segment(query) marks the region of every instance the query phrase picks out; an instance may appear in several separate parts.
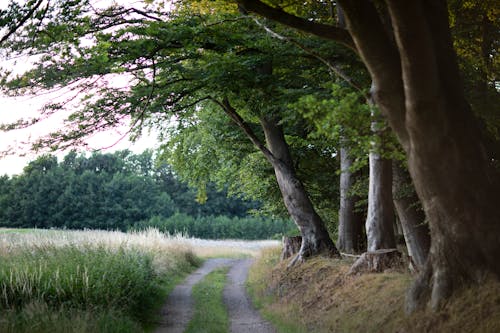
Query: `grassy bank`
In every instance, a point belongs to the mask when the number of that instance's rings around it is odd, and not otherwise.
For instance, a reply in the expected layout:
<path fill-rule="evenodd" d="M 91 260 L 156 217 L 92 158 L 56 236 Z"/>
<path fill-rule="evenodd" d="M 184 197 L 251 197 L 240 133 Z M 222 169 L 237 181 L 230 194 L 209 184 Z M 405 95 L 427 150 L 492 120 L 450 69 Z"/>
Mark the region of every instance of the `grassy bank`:
<path fill-rule="evenodd" d="M 28 233 L 9 232 L 0 236 L 0 332 L 140 332 L 154 326 L 155 317 L 169 290 L 184 276 L 200 263 L 190 248 L 178 240 L 153 231 L 131 234 L 92 231 L 70 232 L 38 230 Z"/>
<path fill-rule="evenodd" d="M 321 258 L 315 258 L 287 270 L 286 263 L 279 263 L 279 250 L 266 250 L 253 267 L 249 275 L 248 288 L 255 302 L 265 317 L 275 324 L 281 332 L 291 333 L 296 332 L 415 332 L 483 332 L 487 333 L 500 332 L 500 283 L 496 281 L 487 281 L 479 288 L 465 290 L 451 299 L 444 309 L 438 312 L 423 311 L 407 316 L 404 312 L 404 297 L 412 278 L 408 273 L 395 272 L 349 277 L 345 276 L 351 263 L 347 261 Z"/>

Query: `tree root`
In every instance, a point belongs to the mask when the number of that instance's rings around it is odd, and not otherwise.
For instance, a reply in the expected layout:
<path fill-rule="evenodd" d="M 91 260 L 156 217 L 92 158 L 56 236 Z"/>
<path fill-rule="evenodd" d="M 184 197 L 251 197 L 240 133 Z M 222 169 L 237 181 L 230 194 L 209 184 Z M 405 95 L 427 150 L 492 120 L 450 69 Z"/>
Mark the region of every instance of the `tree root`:
<path fill-rule="evenodd" d="M 431 310 L 436 311 L 444 307 L 447 301 L 455 291 L 474 281 L 462 272 L 456 272 L 452 273 L 447 267 L 434 268 L 431 260 L 428 259 L 423 269 L 412 284 L 409 289 L 406 296 L 405 309 L 408 314 L 418 310 L 422 310 L 429 306 Z"/>

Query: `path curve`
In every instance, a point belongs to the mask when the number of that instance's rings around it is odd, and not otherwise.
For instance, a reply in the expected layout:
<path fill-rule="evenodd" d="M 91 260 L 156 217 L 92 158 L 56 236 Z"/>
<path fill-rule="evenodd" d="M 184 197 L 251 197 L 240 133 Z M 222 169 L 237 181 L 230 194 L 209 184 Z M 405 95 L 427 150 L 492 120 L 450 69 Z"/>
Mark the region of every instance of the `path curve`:
<path fill-rule="evenodd" d="M 199 282 L 208 274 L 215 269 L 224 266 L 230 266 L 227 282 L 223 292 L 223 299 L 229 314 L 231 333 L 248 333 L 252 332 L 267 333 L 274 333 L 276 332 L 268 322 L 263 319 L 253 306 L 246 292 L 245 285 L 249 269 L 254 259 L 236 259 L 216 258 L 206 260 L 202 266 L 188 277 L 183 283 L 175 287 L 169 296 L 161 311 L 161 320 L 155 333 L 183 333 L 194 314 L 194 302 L 191 295 L 193 286 Z"/>

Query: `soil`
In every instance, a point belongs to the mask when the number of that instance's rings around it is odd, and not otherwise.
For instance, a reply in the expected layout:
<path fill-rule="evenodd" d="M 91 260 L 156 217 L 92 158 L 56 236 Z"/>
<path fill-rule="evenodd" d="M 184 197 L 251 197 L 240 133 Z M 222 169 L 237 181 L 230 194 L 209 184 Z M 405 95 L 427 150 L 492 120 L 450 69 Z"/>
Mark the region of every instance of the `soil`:
<path fill-rule="evenodd" d="M 199 282 L 208 274 L 215 269 L 224 266 L 231 266 L 228 275 L 228 281 L 223 294 L 223 298 L 229 313 L 230 325 L 230 332 L 235 333 L 257 332 L 266 333 L 270 333 L 275 332 L 269 323 L 263 320 L 259 314 L 253 307 L 245 290 L 245 283 L 249 269 L 252 263 L 252 259 L 234 259 L 217 258 L 206 260 L 202 266 L 188 277 L 183 283 L 176 286 L 169 296 L 161 311 L 161 320 L 155 333 L 183 333 L 194 313 L 194 302 L 191 296 L 193 286 Z"/>

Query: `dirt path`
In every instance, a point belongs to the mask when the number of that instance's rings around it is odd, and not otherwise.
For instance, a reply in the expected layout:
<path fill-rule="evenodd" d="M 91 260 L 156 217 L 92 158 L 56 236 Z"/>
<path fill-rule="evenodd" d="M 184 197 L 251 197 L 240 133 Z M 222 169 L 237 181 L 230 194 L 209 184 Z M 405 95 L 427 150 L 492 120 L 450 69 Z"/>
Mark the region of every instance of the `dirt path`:
<path fill-rule="evenodd" d="M 186 278 L 186 279 L 183 283 L 176 286 L 169 296 L 161 311 L 161 320 L 158 327 L 155 331 L 155 333 L 183 333 L 193 315 L 194 302 L 191 296 L 192 287 L 203 279 L 208 274 L 215 269 L 224 266 L 230 266 L 236 259 L 228 259 L 216 258 L 216 259 L 207 259 L 200 268 Z"/>
<path fill-rule="evenodd" d="M 193 315 L 194 302 L 191 296 L 192 287 L 199 282 L 208 274 L 215 269 L 224 266 L 231 266 L 230 270 L 228 274 L 228 281 L 223 293 L 224 301 L 228 309 L 230 321 L 230 329 L 231 333 L 244 333 L 249 332 L 270 333 L 275 332 L 268 323 L 264 321 L 253 307 L 245 290 L 245 283 L 249 268 L 252 262 L 252 259 L 231 259 L 218 258 L 206 260 L 202 266 L 188 277 L 183 283 L 175 287 L 171 293 L 162 309 L 161 316 L 161 320 L 155 333 L 183 333 Z"/>
<path fill-rule="evenodd" d="M 228 274 L 228 281 L 223 294 L 224 302 L 228 310 L 230 321 L 230 333 L 252 333 L 256 332 L 263 333 L 271 333 L 275 332 L 269 322 L 265 321 L 255 309 L 252 304 L 246 292 L 245 283 L 249 269 L 252 263 L 252 259 L 242 259 L 236 261 L 232 266 Z"/>

